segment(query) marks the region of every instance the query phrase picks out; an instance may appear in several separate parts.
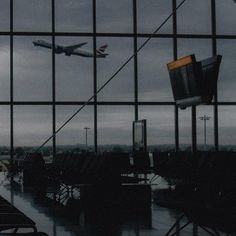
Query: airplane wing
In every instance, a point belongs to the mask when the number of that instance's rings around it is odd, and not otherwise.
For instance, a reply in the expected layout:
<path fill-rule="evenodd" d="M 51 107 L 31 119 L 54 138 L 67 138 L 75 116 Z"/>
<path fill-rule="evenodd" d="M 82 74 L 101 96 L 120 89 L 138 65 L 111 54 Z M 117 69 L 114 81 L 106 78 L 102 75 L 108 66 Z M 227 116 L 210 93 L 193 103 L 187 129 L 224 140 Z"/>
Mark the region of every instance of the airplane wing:
<path fill-rule="evenodd" d="M 71 50 L 72 51 L 83 46 L 87 44 L 87 42 L 83 42 L 85 43 L 76 44 L 76 45 L 67 46 L 64 48 Z"/>

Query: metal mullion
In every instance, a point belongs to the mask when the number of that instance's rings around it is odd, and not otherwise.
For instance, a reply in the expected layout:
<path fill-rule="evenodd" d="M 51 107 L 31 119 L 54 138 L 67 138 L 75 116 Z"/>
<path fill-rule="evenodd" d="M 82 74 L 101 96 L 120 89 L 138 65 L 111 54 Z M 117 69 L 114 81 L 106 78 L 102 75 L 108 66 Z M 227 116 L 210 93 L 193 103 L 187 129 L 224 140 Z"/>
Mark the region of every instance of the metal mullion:
<path fill-rule="evenodd" d="M 192 115 L 191 113 L 192 117 L 192 152 L 196 152 L 197 150 L 197 137 L 196 139 L 197 131 L 196 116 L 196 106 L 192 106 Z"/>
<path fill-rule="evenodd" d="M 173 17 L 172 19 L 173 25 L 173 59 L 176 60 L 177 60 L 178 56 L 177 39 L 177 15 L 175 11 L 176 7 L 177 7 L 176 0 L 172 0 L 172 11 L 174 12 Z M 179 113 L 178 108 L 175 104 L 174 110 L 175 118 L 175 149 L 177 153 L 179 150 Z"/>
<path fill-rule="evenodd" d="M 19 105 L 53 105 L 53 102 L 51 101 L 13 101 L 13 103 L 10 102 L 12 101 L 0 101 L 0 105 L 9 105 L 9 107 L 12 103 L 14 106 Z M 135 102 L 133 101 L 97 101 L 97 105 L 135 105 Z M 158 105 L 165 106 L 170 105 L 174 106 L 175 104 L 175 102 L 162 102 L 152 101 L 148 102 L 148 101 L 143 102 L 139 101 L 138 104 L 139 105 L 149 105 L 147 106 L 154 105 Z M 55 105 L 82 105 L 86 102 L 84 101 L 57 101 L 56 100 Z M 236 102 L 220 102 L 214 103 L 215 102 L 207 104 L 212 106 L 216 105 L 227 106 L 236 106 Z M 88 105 L 94 105 L 94 102 L 89 102 Z"/>
<path fill-rule="evenodd" d="M 138 67 L 137 65 L 138 61 L 138 57 L 137 53 L 136 53 L 138 49 L 137 40 L 137 0 L 133 0 L 133 31 L 134 35 L 133 40 L 134 60 L 134 99 L 135 103 L 134 110 L 135 111 L 134 118 L 136 120 L 138 120 L 139 115 L 138 110 Z"/>
<path fill-rule="evenodd" d="M 51 15 L 52 25 L 52 133 L 54 134 L 56 131 L 56 104 L 55 106 L 56 98 L 56 91 L 55 72 L 55 0 L 51 0 L 51 11 L 52 17 Z M 52 139 L 53 143 L 52 149 L 53 155 L 53 160 L 55 160 L 56 154 L 56 135 L 54 135 Z"/>
<path fill-rule="evenodd" d="M 153 35 L 150 33 L 137 33 L 136 35 L 133 33 L 96 33 L 95 36 L 98 37 L 134 37 L 134 36 L 142 38 L 147 38 L 151 36 L 153 37 L 151 38 L 173 38 L 174 34 L 158 34 Z M 197 38 L 204 39 L 236 39 L 236 35 L 224 35 L 194 34 L 176 34 L 177 38 L 192 38 L 199 39 Z M 12 34 L 15 36 L 52 36 L 52 32 L 16 32 L 0 31 L 0 35 L 9 36 Z M 91 32 L 86 33 L 80 32 L 54 32 L 55 36 L 61 36 L 68 37 L 75 36 L 88 37 L 92 37 L 94 34 Z"/>
<path fill-rule="evenodd" d="M 94 101 L 94 147 L 96 153 L 97 151 L 97 94 L 97 64 L 96 51 L 97 47 L 96 36 L 96 0 L 93 0 L 93 51 L 94 55 L 93 60 L 93 83 Z"/>
<path fill-rule="evenodd" d="M 215 0 L 211 0 L 211 11 L 212 35 L 213 35 L 212 42 L 212 53 L 214 57 L 217 53 L 217 48 L 216 33 L 216 11 Z M 219 149 L 219 145 L 218 128 L 218 104 L 217 106 L 218 98 L 218 93 L 216 88 L 216 93 L 214 97 L 214 140 L 215 150 L 218 151 Z"/>
<path fill-rule="evenodd" d="M 14 95 L 13 78 L 13 0 L 10 0 L 10 39 L 10 151 L 11 165 L 11 169 L 12 169 L 14 153 L 14 113 L 13 115 L 14 110 L 13 103 L 14 99 Z"/>

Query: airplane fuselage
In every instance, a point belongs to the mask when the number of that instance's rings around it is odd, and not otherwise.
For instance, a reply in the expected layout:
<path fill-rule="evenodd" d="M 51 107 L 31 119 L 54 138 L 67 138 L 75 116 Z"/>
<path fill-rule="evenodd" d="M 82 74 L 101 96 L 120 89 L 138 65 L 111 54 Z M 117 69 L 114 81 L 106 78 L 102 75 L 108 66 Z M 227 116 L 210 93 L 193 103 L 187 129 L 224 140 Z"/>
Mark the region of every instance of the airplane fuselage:
<path fill-rule="evenodd" d="M 54 48 L 54 52 L 57 54 L 63 54 L 63 53 L 67 56 L 76 55 L 84 57 L 94 57 L 94 53 L 93 52 L 82 49 L 77 49 L 79 48 L 72 49 L 72 48 L 59 45 L 55 44 Z M 34 46 L 38 46 L 46 48 L 52 49 L 52 44 L 44 40 L 35 40 L 37 41 L 33 41 Z M 101 52 L 97 50 L 96 53 L 96 57 L 103 58 L 105 58 L 108 54 Z"/>
<path fill-rule="evenodd" d="M 94 54 L 89 51 L 77 49 L 75 50 L 70 54 L 73 55 L 78 55 L 84 57 L 93 57 Z M 105 57 L 106 57 L 107 54 L 100 54 L 96 53 L 96 57 L 102 57 L 100 58 Z"/>

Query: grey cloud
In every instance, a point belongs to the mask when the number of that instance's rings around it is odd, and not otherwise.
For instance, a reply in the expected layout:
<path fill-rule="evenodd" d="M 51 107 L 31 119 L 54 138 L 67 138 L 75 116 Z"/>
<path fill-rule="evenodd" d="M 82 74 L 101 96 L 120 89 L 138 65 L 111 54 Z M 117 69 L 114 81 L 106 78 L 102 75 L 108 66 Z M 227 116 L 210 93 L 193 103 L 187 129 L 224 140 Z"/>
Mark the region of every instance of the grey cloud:
<path fill-rule="evenodd" d="M 93 140 L 94 131 L 93 129 L 94 125 L 93 120 L 93 107 L 88 106 L 79 113 L 62 131 L 57 134 L 57 144 L 64 144 L 62 145 L 69 144 L 76 144 L 80 143 L 84 144 L 85 142 L 85 132 L 84 127 L 89 127 L 90 129 L 88 132 L 88 141 L 89 145 L 92 145 L 94 141 Z M 57 121 L 56 126 L 57 130 L 74 112 L 78 110 L 80 106 L 57 106 L 56 111 L 56 119 Z"/>
<path fill-rule="evenodd" d="M 0 3 L 0 30 L 8 31 L 10 28 L 10 1 L 8 0 L 1 0 Z"/>
<path fill-rule="evenodd" d="M 137 3 L 137 14 L 138 32 L 143 33 L 152 33 L 167 17 L 171 12 L 172 10 L 172 6 L 171 1 L 153 0 L 144 1 L 142 0 L 138 0 Z M 161 33 L 172 33 L 172 22 L 171 20 L 166 23 L 166 25 L 158 32 Z"/>
<path fill-rule="evenodd" d="M 0 136 L 0 141 L 1 145 L 4 145 L 9 146 L 10 142 L 10 108 L 7 106 L 0 106 L 0 114 L 1 112 L 0 121 L 0 131 L 1 129 Z"/>
<path fill-rule="evenodd" d="M 48 0 L 39 0 L 41 1 L 33 0 L 15 0 L 14 3 L 14 10 L 13 8 L 14 14 L 14 30 L 19 31 L 50 31 L 51 29 L 51 5 Z"/>
<path fill-rule="evenodd" d="M 74 31 L 78 31 L 85 32 L 92 31 L 92 1 L 90 0 L 72 0 L 68 1 L 62 0 L 57 0 L 56 2 L 55 0 L 56 6 L 55 12 L 56 18 L 56 30 L 59 31 L 69 31 L 73 32 Z"/>
<path fill-rule="evenodd" d="M 222 146 L 222 144 L 225 145 L 225 144 L 230 145 L 235 145 L 236 135 L 236 127 L 234 126 L 235 127 L 229 126 L 231 127 L 220 126 L 219 129 L 219 142 Z"/>
<path fill-rule="evenodd" d="M 170 83 L 169 77 L 167 69 L 166 64 L 167 63 L 173 60 L 172 39 L 152 39 L 148 45 L 139 53 L 138 60 L 139 91 L 140 99 L 143 101 L 151 100 L 166 101 L 172 101 L 173 99 Z M 141 44 L 141 39 L 139 43 Z"/>
<path fill-rule="evenodd" d="M 104 42 L 108 44 L 108 48 L 107 52 L 109 53 L 108 57 L 104 60 L 102 59 L 97 61 L 97 68 L 98 76 L 97 74 L 98 84 L 99 89 L 119 68 L 127 59 L 127 58 L 131 56 L 133 52 L 132 39 L 116 38 L 100 38 L 97 44 L 100 45 Z M 134 85 L 133 68 L 133 60 L 126 67 L 126 68 L 119 73 L 114 79 L 99 95 L 98 99 L 103 100 L 133 100 L 134 95 L 133 89 Z"/>
<path fill-rule="evenodd" d="M 14 107 L 14 142 L 16 146 L 24 146 L 41 145 L 45 139 L 51 135 L 52 129 L 52 123 L 51 125 L 52 116 L 51 107 L 49 106 L 18 106 Z"/>
<path fill-rule="evenodd" d="M 220 1 L 222 0 L 218 0 L 216 1 L 216 5 L 217 27 L 217 33 L 220 34 L 235 34 L 236 32 L 236 24 L 235 17 L 236 9 L 236 5 L 232 0 L 228 0 Z"/>
<path fill-rule="evenodd" d="M 98 0 L 97 3 L 97 31 L 100 32 L 132 32 L 133 29 L 132 24 L 133 19 L 132 16 L 132 1 L 122 0 L 117 1 L 115 0 L 105 1 L 107 0 Z"/>
<path fill-rule="evenodd" d="M 210 15 L 211 8 L 210 1 L 202 0 L 194 1 L 196 0 L 187 0 L 178 11 L 177 15 L 178 23 L 178 33 L 184 33 L 205 34 L 211 34 L 211 13 Z M 183 1 L 181 0 L 177 0 L 178 4 Z"/>
<path fill-rule="evenodd" d="M 131 145 L 132 143 L 132 131 L 129 129 L 128 131 L 127 129 L 122 132 L 121 130 L 117 128 L 113 129 L 104 128 L 102 129 L 98 129 L 98 142 L 100 145 L 107 144 L 114 144 L 127 145 Z"/>
<path fill-rule="evenodd" d="M 14 40 L 14 85 L 15 89 L 14 90 L 15 99 L 22 100 L 51 100 L 51 74 L 52 76 L 51 67 L 51 56 L 50 51 L 38 50 L 33 46 L 32 41 L 36 37 L 15 37 Z"/>

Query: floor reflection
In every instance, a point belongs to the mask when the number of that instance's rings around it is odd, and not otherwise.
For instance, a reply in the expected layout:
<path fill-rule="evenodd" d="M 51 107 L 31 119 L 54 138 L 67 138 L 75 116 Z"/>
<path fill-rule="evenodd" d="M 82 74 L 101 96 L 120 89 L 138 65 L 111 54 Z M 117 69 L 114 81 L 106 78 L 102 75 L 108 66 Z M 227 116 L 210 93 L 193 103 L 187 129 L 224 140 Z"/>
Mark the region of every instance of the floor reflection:
<path fill-rule="evenodd" d="M 1 195 L 13 204 L 36 222 L 38 230 L 45 232 L 51 236 L 70 236 L 74 235 L 99 236 L 160 236 L 164 235 L 179 217 L 181 213 L 176 211 L 165 208 L 163 208 L 153 204 L 150 212 L 134 212 L 131 214 L 128 212 L 119 212 L 119 210 L 104 209 L 100 209 L 100 212 L 94 210 L 90 215 L 77 211 L 76 204 L 72 204 L 69 208 L 62 207 L 58 205 L 54 204 L 54 206 L 50 200 L 39 200 L 33 197 L 33 194 L 24 190 L 19 184 L 10 185 L 8 180 L 5 180 L 5 177 L 2 173 L 0 181 L 2 183 L 0 187 Z M 186 235 L 201 236 L 209 235 L 192 225 L 189 225 L 186 229 L 177 235 L 184 236 Z"/>

